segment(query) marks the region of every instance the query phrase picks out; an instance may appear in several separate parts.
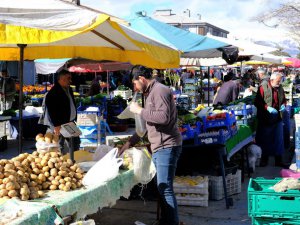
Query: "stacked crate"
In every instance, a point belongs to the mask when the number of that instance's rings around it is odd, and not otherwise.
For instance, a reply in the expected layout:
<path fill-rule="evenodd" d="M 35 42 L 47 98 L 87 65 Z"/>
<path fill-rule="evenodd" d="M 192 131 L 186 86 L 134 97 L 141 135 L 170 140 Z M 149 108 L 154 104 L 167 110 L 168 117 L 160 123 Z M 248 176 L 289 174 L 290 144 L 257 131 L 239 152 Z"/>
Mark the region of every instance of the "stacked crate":
<path fill-rule="evenodd" d="M 269 180 L 264 178 L 257 178 L 255 179 L 250 179 L 248 187 L 248 213 L 252 220 L 252 224 L 257 225 L 261 225 L 270 224 L 274 225 L 293 224 L 300 224 L 300 190 L 288 190 L 284 192 L 275 192 L 272 187 L 276 184 L 282 180 L 282 178 L 277 178 Z"/>
<path fill-rule="evenodd" d="M 176 176 L 173 184 L 178 206 L 179 205 L 195 206 L 199 206 L 206 207 L 208 206 L 208 177 L 196 176 L 182 176 L 180 177 Z"/>

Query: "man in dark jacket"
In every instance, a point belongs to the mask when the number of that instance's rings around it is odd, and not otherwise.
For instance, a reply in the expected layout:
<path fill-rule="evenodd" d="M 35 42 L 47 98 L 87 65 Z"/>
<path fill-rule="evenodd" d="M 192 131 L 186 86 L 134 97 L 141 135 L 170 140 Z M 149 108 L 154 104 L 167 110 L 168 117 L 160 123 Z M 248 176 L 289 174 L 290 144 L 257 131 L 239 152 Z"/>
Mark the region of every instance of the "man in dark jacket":
<path fill-rule="evenodd" d="M 262 151 L 261 166 L 266 166 L 268 163 L 268 159 L 270 155 L 275 156 L 275 166 L 285 166 L 282 162 L 282 155 L 284 151 L 283 131 L 282 116 L 285 110 L 286 101 L 284 91 L 282 87 L 281 82 L 282 75 L 279 73 L 273 73 L 270 78 L 270 82 L 264 82 L 259 86 L 255 101 L 255 105 L 257 108 L 257 115 L 258 123 L 256 135 L 256 143 L 261 147 Z"/>
<path fill-rule="evenodd" d="M 70 72 L 66 70 L 61 70 L 58 74 L 57 81 L 50 91 L 46 94 L 45 104 L 48 111 L 49 119 L 53 125 L 52 129 L 55 134 L 60 135 L 60 140 L 61 150 L 64 154 L 64 141 L 70 147 L 69 139 L 65 139 L 60 133 L 61 125 L 66 123 L 71 122 L 76 120 L 77 114 L 73 92 L 70 86 L 72 79 Z M 78 137 L 74 137 L 74 150 L 78 150 L 80 141 Z"/>
<path fill-rule="evenodd" d="M 182 147 L 182 138 L 177 125 L 177 110 L 171 89 L 152 78 L 152 69 L 141 67 L 133 77 L 134 88 L 135 90 L 141 92 L 146 96 L 145 107 L 143 108 L 136 103 L 131 103 L 130 107 L 130 111 L 140 115 L 146 122 L 147 135 L 151 144 L 152 158 L 156 168 L 157 174 L 157 186 L 160 196 L 162 204 L 161 217 L 159 224 L 166 225 L 178 225 L 179 223 L 177 208 L 177 204 L 173 189 L 173 181 L 177 165 L 177 161 L 181 153 Z M 120 152 L 134 145 L 139 139 L 136 134 L 122 147 Z"/>
<path fill-rule="evenodd" d="M 228 74 L 224 76 L 224 82 L 220 88 L 217 91 L 215 98 L 213 102 L 213 105 L 217 105 L 219 104 L 226 105 L 231 102 L 236 100 L 238 98 L 239 92 L 239 84 L 232 80 L 233 78 L 233 74 L 234 73 L 230 72 Z"/>
<path fill-rule="evenodd" d="M 11 108 L 12 106 L 13 101 L 15 100 L 15 96 L 16 90 L 15 82 L 8 74 L 7 70 L 5 69 L 3 70 L 2 70 L 0 78 L 0 101 L 1 99 L 0 106 L 0 111 L 2 112 Z"/>

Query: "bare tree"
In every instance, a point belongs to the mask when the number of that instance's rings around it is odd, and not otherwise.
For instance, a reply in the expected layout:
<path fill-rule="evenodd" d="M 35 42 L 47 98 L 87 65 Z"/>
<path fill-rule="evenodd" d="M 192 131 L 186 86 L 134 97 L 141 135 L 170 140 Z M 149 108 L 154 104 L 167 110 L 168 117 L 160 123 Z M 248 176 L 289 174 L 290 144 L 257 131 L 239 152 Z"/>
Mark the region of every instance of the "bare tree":
<path fill-rule="evenodd" d="M 300 0 L 291 0 L 287 1 L 282 1 L 285 3 L 280 4 L 278 8 L 272 9 L 266 12 L 260 14 L 254 18 L 253 19 L 258 21 L 264 24 L 269 27 L 273 27 L 276 28 L 277 26 L 281 26 L 286 27 L 295 41 L 297 41 L 300 45 Z M 275 25 L 269 25 L 270 23 L 274 23 L 275 20 Z"/>

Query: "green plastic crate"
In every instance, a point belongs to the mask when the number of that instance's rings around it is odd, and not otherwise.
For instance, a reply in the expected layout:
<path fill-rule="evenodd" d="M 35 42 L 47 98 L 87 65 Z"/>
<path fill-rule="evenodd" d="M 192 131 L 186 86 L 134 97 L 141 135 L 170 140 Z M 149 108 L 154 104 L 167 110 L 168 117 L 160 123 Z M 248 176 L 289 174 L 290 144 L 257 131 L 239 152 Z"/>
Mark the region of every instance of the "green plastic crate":
<path fill-rule="evenodd" d="M 252 217 L 252 225 L 298 225 L 300 224 L 300 220 L 284 219 L 263 218 L 261 217 Z"/>
<path fill-rule="evenodd" d="M 262 178 L 257 178 L 255 179 L 250 179 L 248 187 L 248 212 L 249 216 L 254 217 L 272 218 L 275 219 L 277 218 L 286 219 L 300 220 L 300 190 L 289 190 L 286 192 L 276 192 L 270 188 L 278 182 L 282 180 L 282 178 L 277 178 L 270 180 Z"/>

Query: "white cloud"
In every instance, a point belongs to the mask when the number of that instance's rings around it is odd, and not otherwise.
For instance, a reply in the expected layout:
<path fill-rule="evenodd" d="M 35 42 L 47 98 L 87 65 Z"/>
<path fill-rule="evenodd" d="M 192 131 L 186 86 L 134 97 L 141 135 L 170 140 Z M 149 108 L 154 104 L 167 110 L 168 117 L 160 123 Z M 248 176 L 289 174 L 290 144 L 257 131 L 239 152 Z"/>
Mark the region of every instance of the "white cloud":
<path fill-rule="evenodd" d="M 183 1 L 173 0 L 158 0 L 154 1 L 138 0 L 128 0 L 124 1 L 114 0 L 81 0 L 81 4 L 90 6 L 122 18 L 128 17 L 133 15 L 135 11 L 142 10 L 147 11 L 148 15 L 152 14 L 153 10 L 160 9 L 164 9 L 168 8 L 173 10 L 176 13 L 181 13 L 186 9 L 191 9 L 191 16 L 197 16 L 197 14 L 201 14 L 203 21 L 207 22 L 229 31 L 231 36 L 245 39 L 262 40 L 268 40 L 276 42 L 287 39 L 286 32 L 281 28 L 270 28 L 260 23 L 249 20 L 260 12 L 268 10 L 281 2 L 281 0 L 200 0 L 202 1 L 196 0 Z"/>

